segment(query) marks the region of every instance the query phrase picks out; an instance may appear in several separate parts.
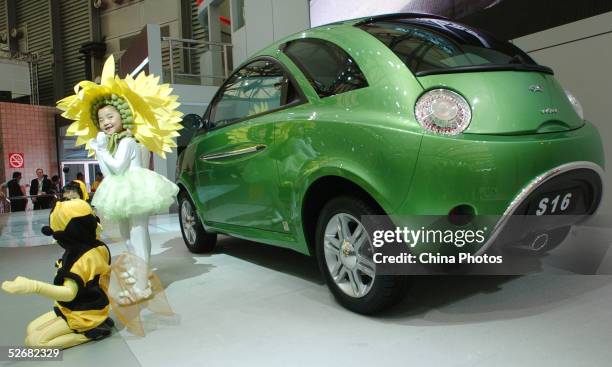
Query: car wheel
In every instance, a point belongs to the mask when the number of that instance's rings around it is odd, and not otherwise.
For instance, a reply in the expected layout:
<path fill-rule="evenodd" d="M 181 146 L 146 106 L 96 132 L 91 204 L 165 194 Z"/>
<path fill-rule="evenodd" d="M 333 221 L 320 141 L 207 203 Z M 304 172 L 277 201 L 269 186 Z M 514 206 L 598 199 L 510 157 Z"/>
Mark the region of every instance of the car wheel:
<path fill-rule="evenodd" d="M 188 196 L 184 193 L 179 195 L 179 218 L 182 236 L 186 245 L 190 252 L 197 253 L 203 253 L 212 252 L 216 244 L 217 236 L 218 235 L 206 232 L 197 215 L 193 204 Z"/>
<path fill-rule="evenodd" d="M 326 282 L 332 293 L 339 303 L 350 310 L 363 314 L 371 314 L 384 309 L 399 301 L 406 294 L 409 278 L 405 276 L 397 276 L 381 275 L 376 273 L 376 266 L 372 259 L 374 252 L 370 234 L 375 228 L 367 228 L 361 220 L 362 215 L 381 215 L 372 205 L 362 199 L 351 197 L 338 197 L 327 203 L 321 212 L 316 229 L 316 246 L 317 260 Z M 384 223 L 372 223 L 379 229 L 389 227 Z"/>

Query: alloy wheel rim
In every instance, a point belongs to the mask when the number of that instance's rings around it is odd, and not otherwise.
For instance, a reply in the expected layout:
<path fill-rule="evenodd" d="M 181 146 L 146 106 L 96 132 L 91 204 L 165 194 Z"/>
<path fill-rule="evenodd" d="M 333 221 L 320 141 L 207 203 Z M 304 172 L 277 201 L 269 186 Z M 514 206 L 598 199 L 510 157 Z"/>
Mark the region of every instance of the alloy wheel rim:
<path fill-rule="evenodd" d="M 189 245 L 194 245 L 196 240 L 195 217 L 193 209 L 190 203 L 186 199 L 181 206 L 181 222 L 184 234 L 187 241 Z"/>
<path fill-rule="evenodd" d="M 354 298 L 360 298 L 366 296 L 370 291 L 374 282 L 376 273 L 376 267 L 372 259 L 374 253 L 370 238 L 363 224 L 350 214 L 340 213 L 333 216 L 329 221 L 325 229 L 324 240 L 324 252 L 325 260 L 330 276 L 338 287 L 347 295 Z"/>

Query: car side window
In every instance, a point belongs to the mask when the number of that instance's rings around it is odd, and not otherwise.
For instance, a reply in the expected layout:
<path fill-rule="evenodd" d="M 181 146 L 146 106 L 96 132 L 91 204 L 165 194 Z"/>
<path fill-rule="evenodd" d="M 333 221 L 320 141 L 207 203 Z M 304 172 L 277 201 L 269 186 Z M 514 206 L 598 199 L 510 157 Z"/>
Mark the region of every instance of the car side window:
<path fill-rule="evenodd" d="M 367 80 L 357 64 L 345 51 L 336 45 L 326 40 L 305 38 L 288 42 L 284 47 L 283 51 L 298 67 L 306 77 L 321 99 L 322 98 L 350 91 L 368 86 Z"/>
<path fill-rule="evenodd" d="M 271 61 L 261 60 L 249 64 L 234 74 L 223 87 L 211 111 L 211 122 L 214 127 L 221 127 L 241 119 L 276 109 L 285 104 L 283 92 L 287 79 L 280 66 Z"/>

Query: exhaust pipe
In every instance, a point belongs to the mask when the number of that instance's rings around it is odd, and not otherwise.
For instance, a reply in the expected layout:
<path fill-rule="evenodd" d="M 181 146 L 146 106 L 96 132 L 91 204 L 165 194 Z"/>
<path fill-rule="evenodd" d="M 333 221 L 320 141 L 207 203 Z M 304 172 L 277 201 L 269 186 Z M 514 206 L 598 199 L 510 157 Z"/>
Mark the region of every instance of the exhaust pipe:
<path fill-rule="evenodd" d="M 535 252 L 539 251 L 546 246 L 549 240 L 549 235 L 546 233 L 541 233 L 534 238 L 531 242 L 526 241 L 518 243 L 512 246 L 513 248 L 522 250 L 526 250 Z"/>
<path fill-rule="evenodd" d="M 548 242 L 549 238 L 548 234 L 547 233 L 543 233 L 543 234 L 538 235 L 531 244 L 530 247 L 533 251 L 538 251 L 545 247 Z"/>

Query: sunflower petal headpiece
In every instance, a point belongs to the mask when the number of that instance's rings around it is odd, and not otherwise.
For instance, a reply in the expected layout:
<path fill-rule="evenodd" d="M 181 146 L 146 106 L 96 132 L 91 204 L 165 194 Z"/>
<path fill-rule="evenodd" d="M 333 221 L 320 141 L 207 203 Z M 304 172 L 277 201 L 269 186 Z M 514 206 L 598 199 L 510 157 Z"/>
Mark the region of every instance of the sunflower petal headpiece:
<path fill-rule="evenodd" d="M 94 153 L 88 142 L 91 138 L 95 138 L 100 129 L 98 125 L 97 112 L 102 105 L 113 105 L 121 115 L 123 126 L 131 132 L 135 139 L 141 143 L 148 149 L 164 158 L 166 152 L 171 152 L 172 148 L 177 146 L 173 138 L 179 136 L 178 130 L 182 129 L 182 112 L 178 111 L 178 95 L 171 95 L 172 90 L 168 84 L 158 84 L 160 78 L 140 72 L 135 79 L 129 74 L 124 80 L 114 74 L 115 68 L 114 59 L 112 55 L 105 62 L 101 78 L 100 84 L 89 81 L 81 81 L 74 88 L 75 94 L 62 99 L 57 103 L 57 107 L 63 111 L 62 116 L 68 119 L 75 120 L 68 128 L 67 135 L 77 136 L 76 146 L 85 144 L 91 157 Z"/>

